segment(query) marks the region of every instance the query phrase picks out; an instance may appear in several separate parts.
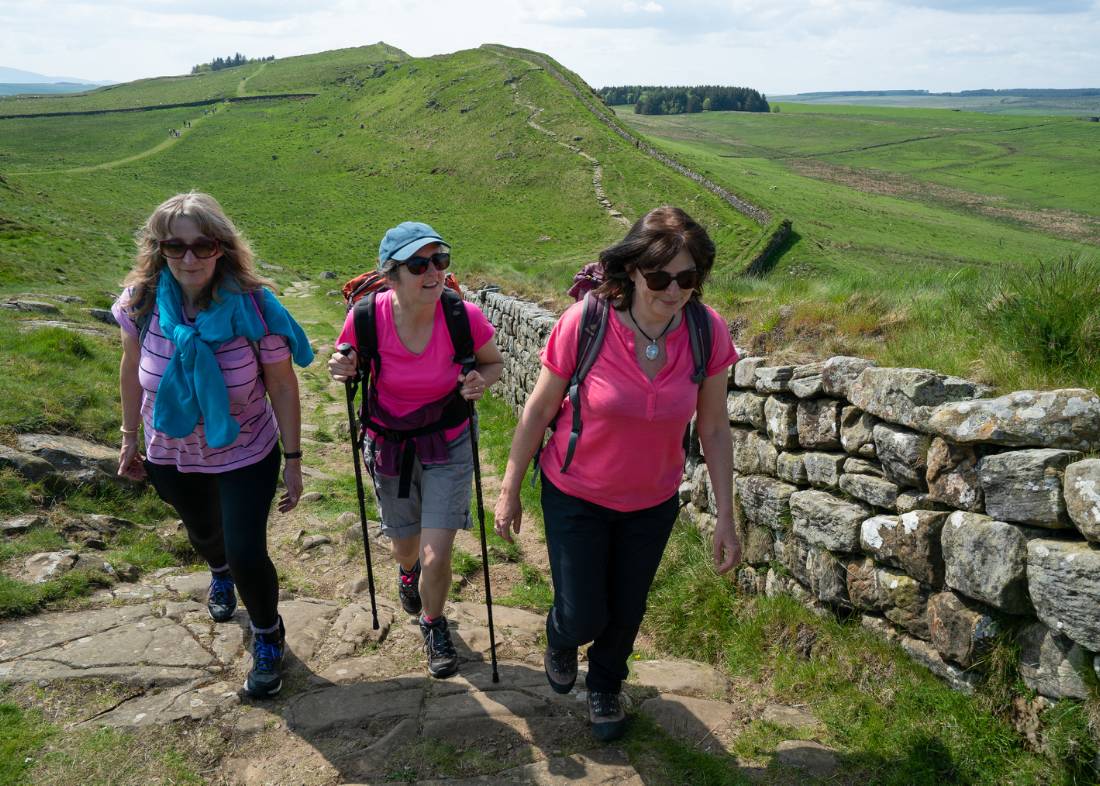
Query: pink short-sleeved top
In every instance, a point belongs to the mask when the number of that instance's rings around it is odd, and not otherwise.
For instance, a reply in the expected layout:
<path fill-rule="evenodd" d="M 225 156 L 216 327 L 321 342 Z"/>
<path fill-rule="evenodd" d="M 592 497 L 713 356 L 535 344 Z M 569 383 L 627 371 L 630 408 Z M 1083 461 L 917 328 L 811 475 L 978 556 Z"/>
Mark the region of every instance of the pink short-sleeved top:
<path fill-rule="evenodd" d="M 254 348 L 245 337 L 237 337 L 223 344 L 214 351 L 229 393 L 230 413 L 240 425 L 239 437 L 229 446 L 213 448 L 206 444 L 202 418 L 193 433 L 183 438 L 173 438 L 153 428 L 153 415 L 157 389 L 176 346 L 161 331 L 158 308 L 154 306 L 140 352 L 139 380 L 143 390 L 141 410 L 144 427 L 146 455 L 151 464 L 174 465 L 180 472 L 219 473 L 241 468 L 261 461 L 274 447 L 279 435 L 276 419 L 268 399 Z M 259 362 L 266 365 L 290 358 L 289 341 L 284 337 L 272 334 L 259 340 Z M 112 305 L 112 312 L 123 330 L 135 336 L 140 336 L 139 328 L 126 312 L 130 294 L 127 290 Z"/>
<path fill-rule="evenodd" d="M 580 387 L 582 430 L 568 472 L 561 473 L 572 425 L 573 406 L 565 396 L 554 431 L 540 457 L 540 470 L 555 487 L 570 495 L 621 512 L 640 510 L 666 502 L 678 490 L 684 466 L 683 434 L 697 407 L 699 386 L 691 380 L 694 367 L 685 319 L 666 338 L 667 362 L 652 381 L 642 372 L 635 354 L 634 334 L 613 309 L 599 356 Z M 579 302 L 568 308 L 555 326 L 541 355 L 543 365 L 557 376 L 568 380 L 576 365 L 578 330 L 583 304 Z M 708 377 L 724 372 L 739 359 L 725 322 L 713 309 L 706 308 L 712 323 L 712 351 L 707 367 Z"/>
<path fill-rule="evenodd" d="M 396 329 L 393 310 L 393 290 L 385 290 L 377 295 L 375 313 L 381 370 L 377 385 L 380 407 L 398 418 L 442 398 L 456 388 L 461 368 L 453 359 L 455 350 L 448 331 L 441 302 L 437 303 L 431 337 L 423 352 L 413 353 L 401 342 Z M 467 301 L 464 305 L 469 319 L 475 351 L 479 350 L 494 336 L 494 328 L 476 305 Z M 336 344 L 351 343 L 358 351 L 352 310 L 348 314 Z M 466 423 L 443 432 L 446 440 L 453 440 L 465 430 Z"/>

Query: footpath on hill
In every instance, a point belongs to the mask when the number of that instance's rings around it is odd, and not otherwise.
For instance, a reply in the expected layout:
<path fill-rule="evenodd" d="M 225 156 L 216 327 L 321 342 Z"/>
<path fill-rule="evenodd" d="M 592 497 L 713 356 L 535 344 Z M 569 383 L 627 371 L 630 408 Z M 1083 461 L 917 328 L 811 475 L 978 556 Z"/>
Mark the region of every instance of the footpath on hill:
<path fill-rule="evenodd" d="M 427 676 L 418 626 L 396 603 L 395 573 L 386 542 L 372 522 L 371 552 L 378 591 L 379 630 L 372 629 L 358 514 L 334 506 L 318 488 L 351 474 L 343 389 L 325 391 L 324 346 L 318 343 L 320 359 L 302 374 L 304 448 L 310 455 L 304 500 L 292 514 L 271 516 L 269 543 L 282 585 L 280 607 L 289 637 L 283 691 L 271 702 L 246 699 L 240 690 L 251 663 L 247 616 L 242 606 L 229 623 L 213 624 L 204 608 L 208 573 L 180 567 L 163 569 L 99 590 L 73 607 L 0 622 L 0 679 L 19 701 L 38 708 L 67 734 L 103 727 L 134 734 L 155 748 L 159 740 L 205 739 L 203 782 L 228 784 L 473 783 L 676 783 L 646 740 L 664 740 L 680 753 L 706 752 L 723 764 L 723 782 L 797 783 L 843 774 L 833 753 L 812 740 L 822 728 L 816 718 L 797 707 L 770 704 L 711 666 L 684 660 L 636 660 L 627 690 L 634 728 L 619 745 L 595 742 L 588 729 L 583 660 L 577 689 L 566 697 L 551 692 L 542 669 L 543 613 L 496 604 L 494 609 L 500 682 L 490 680 L 489 639 L 480 567 L 458 576 L 446 610 L 463 663 L 458 677 L 436 681 Z M 503 599 L 531 569 L 549 579 L 538 523 L 529 521 L 519 541 L 518 555 L 490 560 L 494 597 Z M 729 751 L 740 730 L 761 717 L 790 733 L 767 760 L 739 762 Z M 481 554 L 477 530 L 458 534 L 456 549 L 469 555 Z M 494 504 L 498 481 L 486 456 L 485 504 Z M 317 285 L 299 281 L 285 289 L 285 297 L 312 297 Z M 47 573 L 66 561 L 35 556 L 25 563 Z M 51 460 L 64 463 L 65 446 L 55 439 Z M 104 527 L 128 524 L 98 516 Z"/>

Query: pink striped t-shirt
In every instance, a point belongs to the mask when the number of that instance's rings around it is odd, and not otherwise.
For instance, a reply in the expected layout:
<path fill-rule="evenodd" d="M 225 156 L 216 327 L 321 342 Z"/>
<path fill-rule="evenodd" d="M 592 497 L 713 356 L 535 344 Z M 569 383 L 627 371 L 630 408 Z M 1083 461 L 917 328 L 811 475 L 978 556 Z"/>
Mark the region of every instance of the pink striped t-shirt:
<path fill-rule="evenodd" d="M 238 438 L 228 446 L 212 448 L 206 444 L 202 419 L 190 435 L 176 439 L 154 429 L 153 414 L 157 388 L 176 346 L 161 331 L 158 308 L 154 306 L 148 329 L 141 348 L 139 378 L 143 391 L 141 411 L 144 425 L 146 455 L 151 464 L 174 465 L 180 472 L 219 473 L 241 468 L 258 462 L 268 455 L 277 441 L 279 434 L 274 412 L 266 396 L 266 391 L 253 347 L 245 337 L 236 337 L 217 348 L 215 355 L 224 377 L 229 396 L 231 414 L 241 427 Z M 261 364 L 283 361 L 290 357 L 289 341 L 284 337 L 272 334 L 263 337 L 258 343 Z M 112 311 L 123 330 L 133 335 L 140 335 L 138 327 L 126 313 L 130 294 L 127 290 L 114 303 Z"/>
<path fill-rule="evenodd" d="M 694 366 L 685 319 L 666 336 L 667 362 L 652 381 L 641 370 L 635 352 L 634 333 L 613 309 L 598 358 L 580 386 L 582 429 L 568 472 L 561 473 L 572 425 L 573 407 L 567 395 L 563 401 L 554 431 L 540 457 L 540 470 L 555 487 L 570 495 L 621 512 L 641 510 L 663 503 L 675 494 L 681 481 L 685 458 L 682 441 L 685 429 L 696 410 L 699 386 L 691 380 Z M 557 376 L 568 380 L 576 366 L 578 331 L 583 305 L 580 301 L 567 309 L 552 331 L 541 357 L 543 365 Z M 706 372 L 709 377 L 724 372 L 739 358 L 722 316 L 707 306 L 712 328 L 712 349 Z"/>

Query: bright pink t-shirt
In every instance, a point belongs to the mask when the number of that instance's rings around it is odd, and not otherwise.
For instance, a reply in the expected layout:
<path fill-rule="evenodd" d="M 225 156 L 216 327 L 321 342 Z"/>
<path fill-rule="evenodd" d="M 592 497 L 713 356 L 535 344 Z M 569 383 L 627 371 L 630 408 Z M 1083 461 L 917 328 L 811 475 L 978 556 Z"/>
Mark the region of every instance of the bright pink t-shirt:
<path fill-rule="evenodd" d="M 392 289 L 377 294 L 375 314 L 381 364 L 381 371 L 377 384 L 380 407 L 398 418 L 440 399 L 456 388 L 461 368 L 453 359 L 455 350 L 446 325 L 442 303 L 437 303 L 431 338 L 422 353 L 413 353 L 400 340 L 394 322 Z M 494 336 L 494 328 L 475 304 L 465 301 L 475 351 L 480 349 Z M 351 343 L 358 351 L 352 310 L 348 314 L 336 344 Z M 444 432 L 445 439 L 451 441 L 466 429 L 466 423 Z"/>
<path fill-rule="evenodd" d="M 699 386 L 691 380 L 694 367 L 685 319 L 666 338 L 667 363 L 652 381 L 642 372 L 635 354 L 634 334 L 613 309 L 599 356 L 580 387 L 582 430 L 568 472 L 561 472 L 572 426 L 573 406 L 566 395 L 554 431 L 540 457 L 540 469 L 553 485 L 569 495 L 618 511 L 641 510 L 667 501 L 679 488 L 684 466 L 683 434 L 696 410 Z M 576 365 L 578 331 L 583 304 L 579 302 L 568 308 L 555 326 L 541 355 L 543 365 L 560 378 L 569 379 Z M 725 322 L 713 309 L 706 308 L 712 323 L 712 350 L 707 369 L 708 377 L 724 372 L 739 359 Z"/>
<path fill-rule="evenodd" d="M 153 428 L 153 415 L 157 390 L 176 345 L 161 332 L 158 307 L 154 306 L 140 352 L 139 380 L 143 390 L 141 410 L 142 414 L 147 458 L 153 464 L 174 466 L 181 472 L 220 473 L 242 468 L 258 462 L 270 453 L 279 436 L 276 418 L 266 395 L 266 390 L 254 348 L 245 337 L 237 337 L 216 348 L 215 356 L 223 375 L 229 396 L 230 412 L 240 426 L 239 436 L 231 445 L 213 449 L 205 441 L 204 425 L 201 418 L 195 430 L 184 438 L 174 438 Z M 268 334 L 258 342 L 260 363 L 269 364 L 286 360 L 291 356 L 288 339 L 280 335 Z M 130 296 L 128 289 L 115 302 L 111 310 L 123 330 L 138 337 L 139 329 L 126 312 Z"/>

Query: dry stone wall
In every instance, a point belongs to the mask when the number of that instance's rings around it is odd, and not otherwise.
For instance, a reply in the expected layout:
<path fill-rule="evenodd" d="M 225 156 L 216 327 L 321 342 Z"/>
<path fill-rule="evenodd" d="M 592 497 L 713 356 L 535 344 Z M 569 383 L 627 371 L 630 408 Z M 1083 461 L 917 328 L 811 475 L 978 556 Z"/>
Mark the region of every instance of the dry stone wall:
<path fill-rule="evenodd" d="M 1086 697 L 1089 671 L 1100 672 L 1100 459 L 1088 457 L 1100 450 L 1100 398 L 1091 390 L 1022 391 L 994 398 L 982 385 L 924 369 L 882 368 L 863 358 L 839 357 L 803 366 L 777 365 L 762 357 L 743 358 L 731 371 L 727 405 L 733 444 L 735 514 L 746 560 L 736 579 L 741 590 L 754 593 L 788 593 L 813 606 L 859 614 L 864 626 L 899 643 L 908 654 L 961 690 L 970 690 L 980 677 L 984 657 L 1000 632 L 1016 631 L 1021 675 L 1030 688 L 1051 699 Z M 504 395 L 515 408 L 521 407 L 539 372 L 538 354 L 557 316 L 535 305 L 493 291 L 473 294 L 495 327 L 505 356 Z M 687 516 L 705 531 L 713 530 L 715 506 L 703 455 L 690 454 L 681 491 Z"/>

